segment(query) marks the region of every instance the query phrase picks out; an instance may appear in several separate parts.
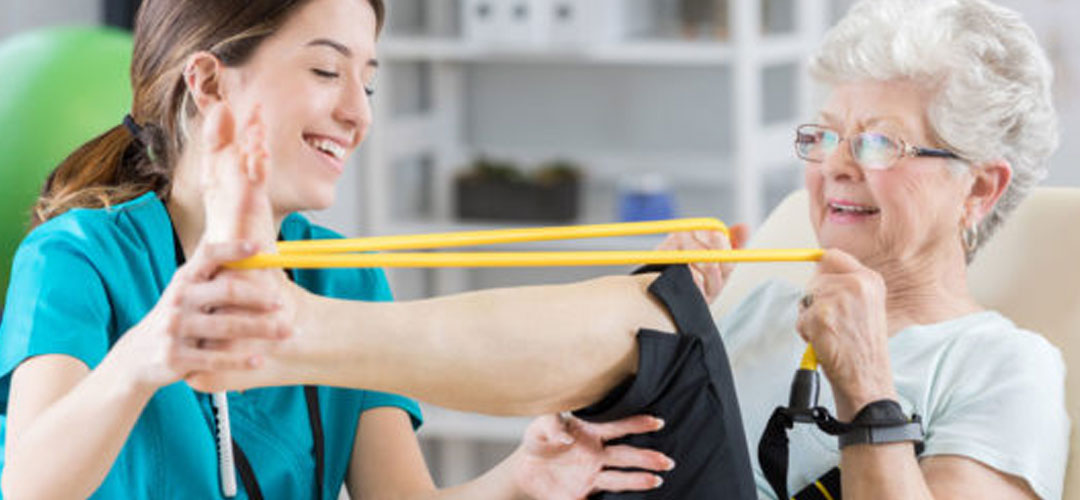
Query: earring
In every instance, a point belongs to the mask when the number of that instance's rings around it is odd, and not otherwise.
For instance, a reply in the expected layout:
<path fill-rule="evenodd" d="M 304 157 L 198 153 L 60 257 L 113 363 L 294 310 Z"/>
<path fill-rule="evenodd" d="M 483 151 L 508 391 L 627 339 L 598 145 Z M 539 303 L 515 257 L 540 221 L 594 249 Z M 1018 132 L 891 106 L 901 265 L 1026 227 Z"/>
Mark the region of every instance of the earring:
<path fill-rule="evenodd" d="M 979 242 L 978 228 L 978 224 L 975 223 L 968 226 L 963 227 L 961 233 L 961 240 L 966 253 L 969 254 L 973 253 L 977 247 Z"/>

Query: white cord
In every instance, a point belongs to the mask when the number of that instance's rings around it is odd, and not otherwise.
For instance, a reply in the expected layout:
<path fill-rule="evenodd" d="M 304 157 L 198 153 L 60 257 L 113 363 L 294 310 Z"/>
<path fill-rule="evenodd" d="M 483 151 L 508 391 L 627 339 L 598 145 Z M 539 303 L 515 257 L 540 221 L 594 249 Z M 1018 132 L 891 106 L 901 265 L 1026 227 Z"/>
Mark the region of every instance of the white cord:
<path fill-rule="evenodd" d="M 215 409 L 216 433 L 221 484 L 223 495 L 228 498 L 234 498 L 237 493 L 237 485 L 230 424 L 227 397 L 226 392 L 214 392 L 212 396 L 212 405 Z"/>

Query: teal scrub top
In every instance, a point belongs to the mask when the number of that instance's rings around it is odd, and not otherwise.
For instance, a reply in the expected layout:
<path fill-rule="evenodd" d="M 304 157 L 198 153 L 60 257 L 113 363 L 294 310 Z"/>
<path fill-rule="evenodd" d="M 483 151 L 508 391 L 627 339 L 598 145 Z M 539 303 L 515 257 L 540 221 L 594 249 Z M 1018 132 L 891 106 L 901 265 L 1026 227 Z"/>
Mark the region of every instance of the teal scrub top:
<path fill-rule="evenodd" d="M 141 320 L 156 304 L 177 268 L 171 220 L 161 200 L 152 192 L 109 209 L 75 209 L 36 228 L 22 243 L 15 256 L 0 334 L 0 437 L 4 432 L 11 373 L 22 361 L 41 354 L 65 354 L 96 368 L 117 339 Z M 182 381 L 159 389 L 144 409 L 108 475 L 92 498 L 222 498 L 218 474 L 213 417 L 208 394 L 197 393 Z M 233 437 L 249 459 L 265 498 L 297 499 L 315 496 L 313 439 L 302 386 L 290 386 L 228 393 Z M 410 414 L 415 429 L 423 421 L 417 403 L 405 397 L 371 391 L 318 387 L 325 444 L 324 499 L 336 499 L 346 475 L 360 412 L 377 407 L 397 407 Z M 295 281 L 313 293 L 335 298 L 370 301 L 393 300 L 385 277 L 380 269 L 339 269 L 331 270 L 296 270 Z M 297 213 L 284 220 L 281 233 L 285 240 L 340 238 L 338 234 L 315 225 Z M 239 498 L 247 498 L 238 477 Z"/>

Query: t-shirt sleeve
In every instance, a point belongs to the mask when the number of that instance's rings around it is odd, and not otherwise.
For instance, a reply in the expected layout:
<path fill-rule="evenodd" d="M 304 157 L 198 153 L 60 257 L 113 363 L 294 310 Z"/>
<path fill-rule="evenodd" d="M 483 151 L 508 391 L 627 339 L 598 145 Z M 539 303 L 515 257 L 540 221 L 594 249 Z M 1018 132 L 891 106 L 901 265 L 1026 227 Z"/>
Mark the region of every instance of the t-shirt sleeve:
<path fill-rule="evenodd" d="M 360 410 L 362 412 L 370 409 L 388 407 L 400 408 L 410 416 L 414 430 L 418 430 L 423 422 L 423 417 L 420 406 L 415 400 L 399 395 L 374 391 L 364 391 L 364 398 Z"/>
<path fill-rule="evenodd" d="M 75 236 L 45 229 L 39 233 L 33 233 L 20 247 L 15 256 L 0 334 L 0 381 L 6 385 L 13 369 L 30 357 L 47 354 L 63 354 L 77 358 L 93 368 L 103 359 L 109 348 L 109 327 L 112 315 L 110 303 L 101 276 Z"/>
<path fill-rule="evenodd" d="M 976 460 L 997 470 L 1026 480 L 1036 494 L 1045 499 L 1061 498 L 1068 450 L 1070 424 L 1065 405 L 1065 368 L 1060 352 L 1043 339 L 1031 333 L 1014 330 L 1002 333 L 992 342 L 961 342 L 951 357 L 961 361 L 947 369 L 953 374 L 942 374 L 943 379 L 956 381 L 949 387 L 941 387 L 941 404 L 929 414 L 924 456 L 939 455 L 960 455 Z"/>

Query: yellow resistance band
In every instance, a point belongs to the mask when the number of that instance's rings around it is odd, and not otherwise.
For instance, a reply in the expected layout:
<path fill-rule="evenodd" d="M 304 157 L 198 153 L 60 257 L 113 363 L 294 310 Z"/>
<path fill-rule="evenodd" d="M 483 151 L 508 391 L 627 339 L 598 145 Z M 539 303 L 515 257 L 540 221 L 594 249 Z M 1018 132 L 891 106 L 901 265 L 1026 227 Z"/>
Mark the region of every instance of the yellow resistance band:
<path fill-rule="evenodd" d="M 515 229 L 346 239 L 294 241 L 277 243 L 278 254 L 262 254 L 227 265 L 237 269 L 275 268 L 434 267 L 516 267 L 632 265 L 649 263 L 658 264 L 681 264 L 697 262 L 792 262 L 821 260 L 823 249 L 770 249 L 679 251 L 508 252 L 424 253 L 352 253 L 394 250 L 412 250 L 575 239 L 641 235 L 703 230 L 718 231 L 730 237 L 730 232 L 724 223 L 713 217 L 647 222 Z M 808 346 L 799 368 L 816 370 L 817 360 L 812 347 Z"/>
<path fill-rule="evenodd" d="M 275 267 L 300 268 L 399 267 L 517 267 L 634 265 L 647 263 L 678 264 L 697 262 L 787 262 L 819 260 L 823 251 L 818 249 L 764 249 L 742 250 L 653 251 L 517 252 L 407 253 L 352 253 L 393 250 L 439 248 L 652 234 L 702 230 L 719 231 L 729 236 L 729 230 L 720 220 L 711 218 L 696 218 L 652 222 L 516 229 L 364 238 L 283 242 L 278 243 L 278 254 L 262 254 L 229 264 L 231 268 L 248 269 Z"/>

